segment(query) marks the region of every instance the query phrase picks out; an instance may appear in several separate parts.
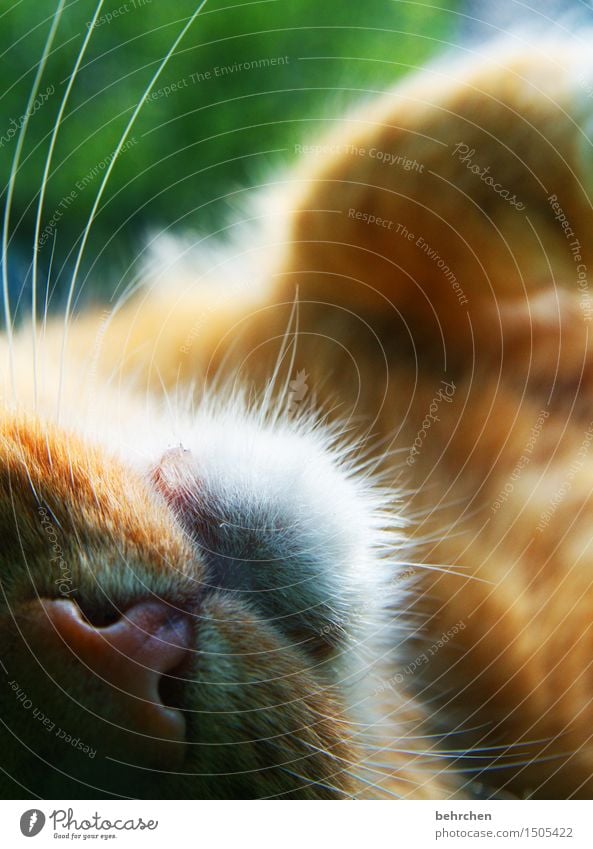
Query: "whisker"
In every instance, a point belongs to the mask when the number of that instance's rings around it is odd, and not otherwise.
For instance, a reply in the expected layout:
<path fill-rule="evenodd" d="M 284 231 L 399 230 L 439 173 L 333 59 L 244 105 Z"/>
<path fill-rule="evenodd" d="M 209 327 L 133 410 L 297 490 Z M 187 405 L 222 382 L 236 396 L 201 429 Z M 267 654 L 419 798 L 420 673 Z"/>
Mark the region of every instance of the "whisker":
<path fill-rule="evenodd" d="M 348 799 L 353 799 L 353 796 L 346 791 L 324 781 L 314 780 L 284 766 L 280 767 L 281 771 L 303 782 L 304 787 L 312 787 L 310 786 L 320 787 L 342 795 L 343 796 Z M 268 799 L 276 798 L 295 792 L 294 790 L 291 790 L 265 797 Z"/>
<path fill-rule="evenodd" d="M 267 383 L 265 391 L 261 400 L 260 416 L 260 420 L 264 420 L 268 412 L 271 403 L 271 399 L 278 377 L 281 367 L 292 340 L 292 332 L 291 330 L 295 316 L 298 302 L 296 298 L 294 299 L 287 325 L 282 341 L 273 372 Z"/>
<path fill-rule="evenodd" d="M 64 316 L 64 325 L 60 361 L 58 392 L 56 416 L 59 422 L 64 373 L 65 356 L 70 315 L 79 272 L 89 236 L 94 220 L 109 179 L 120 153 L 143 106 L 146 101 L 146 97 L 155 85 L 166 65 L 208 0 L 202 0 L 187 21 L 159 64 L 155 72 L 149 81 L 132 114 L 126 125 L 104 174 L 82 235 L 73 270 L 67 298 Z"/>
<path fill-rule="evenodd" d="M 9 365 L 11 385 L 13 400 L 16 400 L 16 385 L 13 338 L 13 318 L 11 312 L 8 279 L 8 258 L 10 215 L 16 180 L 21 155 L 29 122 L 31 111 L 55 36 L 59 23 L 65 0 L 61 0 L 58 8 L 52 18 L 52 22 L 36 72 L 25 111 L 22 125 L 19 132 L 10 172 L 4 210 L 2 233 L 2 286 L 9 359 Z"/>
<path fill-rule="evenodd" d="M 11 12 L 23 2 L 23 0 L 17 0 L 17 2 L 11 4 L 4 12 L 0 13 L 0 19 L 10 12 Z"/>
<path fill-rule="evenodd" d="M 346 775 L 354 780 L 354 782 L 359 782 L 372 789 L 379 790 L 387 795 L 391 798 L 401 798 L 398 794 L 360 775 L 358 769 L 364 769 L 367 773 L 372 773 L 386 779 L 391 777 L 390 773 L 371 767 L 366 767 L 364 763 L 358 763 L 320 747 L 309 741 L 299 739 L 300 744 L 318 754 L 324 755 L 331 758 L 339 763 L 344 764 L 344 768 L 337 770 L 328 777 L 332 778 L 338 775 Z M 408 779 L 397 777 L 403 781 L 411 783 Z"/>
<path fill-rule="evenodd" d="M 43 208 L 50 169 L 58 133 L 67 104 L 84 55 L 103 5 L 104 0 L 99 0 L 92 20 L 87 28 L 87 32 L 77 57 L 59 108 L 52 132 L 42 177 L 37 208 L 33 241 L 33 260 L 31 306 L 32 310 L 31 320 L 32 325 L 33 363 L 34 381 L 34 398 L 35 410 L 37 410 L 37 346 L 36 342 L 37 332 L 37 288 L 39 245 Z M 60 0 L 57 15 L 61 16 L 65 0 Z"/>
<path fill-rule="evenodd" d="M 57 232 L 54 231 L 49 263 L 46 278 L 46 282 L 44 302 L 43 321 L 43 335 L 45 338 L 47 327 L 47 323 L 49 307 L 50 287 L 50 283 L 53 270 L 53 266 L 57 236 Z"/>
<path fill-rule="evenodd" d="M 291 348 L 291 358 L 288 367 L 284 385 L 278 397 L 276 412 L 274 422 L 280 413 L 282 408 L 286 406 L 286 400 L 291 380 L 293 376 L 298 344 L 299 324 L 300 312 L 299 295 L 297 290 L 295 297 L 295 329 L 292 335 Z"/>
<path fill-rule="evenodd" d="M 492 581 L 469 574 L 457 571 L 446 564 L 428 564 L 420 562 L 416 562 L 410 565 L 420 570 L 440 572 L 444 574 L 454 576 L 475 582 L 487 584 L 492 586 L 496 586 L 496 582 Z"/>
<path fill-rule="evenodd" d="M 466 767 L 462 764 L 457 767 L 452 767 L 448 768 L 448 772 L 463 774 L 465 773 L 473 776 L 473 780 L 475 780 L 475 775 L 480 775 L 500 771 L 514 769 L 521 767 L 532 766 L 536 764 L 549 763 L 555 761 L 559 761 L 564 762 L 570 753 L 556 753 L 545 756 L 539 756 L 535 755 L 530 758 L 526 758 L 520 761 L 510 761 L 479 766 Z M 465 760 L 465 755 L 460 760 Z"/>

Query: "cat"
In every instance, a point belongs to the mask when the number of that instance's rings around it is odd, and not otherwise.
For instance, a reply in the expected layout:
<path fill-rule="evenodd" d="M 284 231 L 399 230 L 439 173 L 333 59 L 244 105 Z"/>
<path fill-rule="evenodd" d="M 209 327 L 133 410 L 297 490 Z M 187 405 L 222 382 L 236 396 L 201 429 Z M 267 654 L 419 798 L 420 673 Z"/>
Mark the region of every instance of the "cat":
<path fill-rule="evenodd" d="M 0 503 L 2 520 L 1 711 L 3 729 L 0 788 L 4 798 L 589 798 L 593 792 L 593 750 L 589 733 L 592 584 L 589 567 L 593 424 L 589 394 L 592 371 L 588 269 L 593 268 L 591 188 L 591 60 L 576 40 L 526 44 L 510 39 L 461 61 L 444 58 L 348 114 L 331 134 L 306 146 L 300 161 L 257 200 L 256 227 L 239 222 L 240 240 L 210 255 L 181 238 L 159 238 L 142 288 L 110 310 L 97 309 L 24 327 L 2 338 L 3 384 Z"/>

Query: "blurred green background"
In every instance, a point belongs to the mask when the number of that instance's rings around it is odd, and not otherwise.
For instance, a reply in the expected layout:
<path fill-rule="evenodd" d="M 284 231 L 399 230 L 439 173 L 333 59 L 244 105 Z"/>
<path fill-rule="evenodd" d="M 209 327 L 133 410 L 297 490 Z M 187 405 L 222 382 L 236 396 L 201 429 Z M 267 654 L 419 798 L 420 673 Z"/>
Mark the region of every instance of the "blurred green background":
<path fill-rule="evenodd" d="M 209 232 L 222 228 L 247 187 L 266 181 L 277 166 L 292 161 L 298 143 L 310 143 L 353 102 L 373 96 L 410 69 L 417 67 L 454 37 L 457 20 L 455 1 L 434 0 L 429 4 L 399 0 L 342 0 L 323 4 L 315 0 L 269 0 L 235 3 L 230 0 L 210 0 L 192 25 L 144 102 L 124 150 L 115 162 L 84 254 L 78 292 L 104 296 L 133 277 L 133 261 L 150 233 L 159 227 Z M 158 66 L 197 5 L 196 0 L 110 0 L 102 6 L 70 94 L 56 140 L 45 197 L 38 244 L 39 287 L 49 286 L 51 304 L 58 308 L 63 302 L 78 242 L 104 176 L 125 127 Z M 94 0 L 68 0 L 64 8 L 28 124 L 15 183 L 10 222 L 9 277 L 12 303 L 29 301 L 37 202 L 52 131 L 70 78 L 97 6 Z M 8 181 L 38 64 L 58 5 L 57 0 L 0 0 L 0 168 L 4 207 Z"/>

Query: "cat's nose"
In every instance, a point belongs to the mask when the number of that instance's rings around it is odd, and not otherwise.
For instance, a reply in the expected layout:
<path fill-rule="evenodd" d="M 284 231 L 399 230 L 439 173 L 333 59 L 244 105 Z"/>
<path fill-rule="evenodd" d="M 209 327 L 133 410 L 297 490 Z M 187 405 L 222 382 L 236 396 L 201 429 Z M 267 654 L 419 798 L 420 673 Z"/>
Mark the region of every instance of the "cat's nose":
<path fill-rule="evenodd" d="M 181 764 L 185 753 L 186 733 L 185 717 L 181 711 L 164 703 L 162 694 L 164 681 L 189 657 L 194 639 L 190 616 L 162 602 L 153 600 L 139 602 L 125 610 L 117 620 L 103 627 L 93 624 L 85 618 L 77 604 L 67 599 L 42 599 L 37 602 L 38 627 L 54 645 L 61 640 L 62 650 L 70 651 L 78 668 L 94 689 L 99 688 L 108 700 L 109 712 L 115 723 L 126 729 L 128 742 L 121 751 L 143 765 L 171 769 Z M 133 744 L 129 745 L 130 737 L 135 738 Z"/>

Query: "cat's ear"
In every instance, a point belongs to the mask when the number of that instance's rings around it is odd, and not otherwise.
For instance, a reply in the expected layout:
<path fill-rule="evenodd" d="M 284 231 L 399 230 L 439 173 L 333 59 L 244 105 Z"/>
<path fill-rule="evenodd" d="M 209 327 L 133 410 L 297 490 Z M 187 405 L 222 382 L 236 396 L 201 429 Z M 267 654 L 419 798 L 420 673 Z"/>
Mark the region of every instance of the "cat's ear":
<path fill-rule="evenodd" d="M 285 278 L 299 283 L 302 298 L 340 303 L 351 309 L 382 317 L 393 335 L 398 326 L 437 348 L 467 357 L 477 343 L 485 347 L 505 330 L 497 307 L 512 302 L 525 311 L 529 333 L 529 298 L 544 289 L 565 288 L 568 298 L 593 314 L 593 295 L 589 298 L 586 270 L 593 266 L 593 244 L 589 238 L 593 217 L 589 195 L 591 169 L 582 153 L 587 144 L 582 129 L 593 114 L 593 99 L 585 97 L 578 73 L 585 57 L 570 45 L 545 45 L 519 49 L 497 46 L 480 58 L 438 65 L 421 72 L 343 122 L 332 135 L 311 149 L 308 162 L 296 173 L 293 185 L 295 212 L 291 218 L 283 269 Z"/>

